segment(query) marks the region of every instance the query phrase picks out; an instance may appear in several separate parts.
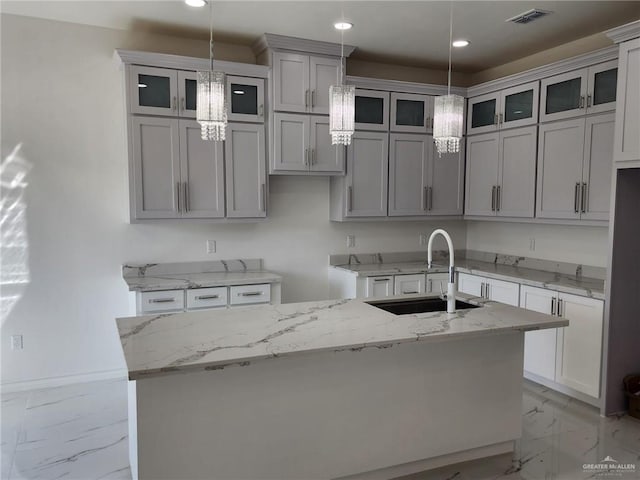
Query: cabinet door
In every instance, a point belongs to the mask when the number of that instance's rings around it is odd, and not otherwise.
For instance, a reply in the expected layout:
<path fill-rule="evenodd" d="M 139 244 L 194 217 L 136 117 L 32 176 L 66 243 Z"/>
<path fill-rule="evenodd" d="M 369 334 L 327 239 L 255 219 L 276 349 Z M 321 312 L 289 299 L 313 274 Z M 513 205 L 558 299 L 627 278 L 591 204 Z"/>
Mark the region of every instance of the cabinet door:
<path fill-rule="evenodd" d="M 640 159 L 640 121 L 640 38 L 620 43 L 619 58 L 619 67 L 617 89 L 616 123 L 614 157 L 615 161 L 631 161 Z"/>
<path fill-rule="evenodd" d="M 274 148 L 273 171 L 308 171 L 310 159 L 309 151 L 310 125 L 310 119 L 308 115 L 280 113 L 274 113 L 273 117 L 274 127 Z"/>
<path fill-rule="evenodd" d="M 569 320 L 570 325 L 559 329 L 558 341 L 556 381 L 598 399 L 600 390 L 603 314 L 603 301 L 595 299 L 560 293 L 560 316 Z"/>
<path fill-rule="evenodd" d="M 139 219 L 160 218 L 176 218 L 181 216 L 181 210 L 179 200 L 181 190 L 180 177 L 178 119 L 136 116 L 131 119 L 131 136 L 133 143 L 133 167 L 135 207 L 135 217 Z"/>
<path fill-rule="evenodd" d="M 344 175 L 344 163 L 345 147 L 342 145 L 332 145 L 329 125 L 329 118 L 324 116 L 312 116 L 310 119 L 310 171 Z"/>
<path fill-rule="evenodd" d="M 380 277 L 367 277 L 366 282 L 366 298 L 377 298 L 386 297 L 394 295 L 394 282 L 392 276 L 382 276 Z"/>
<path fill-rule="evenodd" d="M 374 91 L 370 90 L 356 89 L 355 96 L 355 130 L 388 131 L 389 122 L 389 92 Z"/>
<path fill-rule="evenodd" d="M 581 185 L 585 126 L 585 119 L 581 118 L 539 126 L 537 197 L 537 216 L 544 218 L 562 218 L 575 219 L 579 218 L 580 189 Z"/>
<path fill-rule="evenodd" d="M 439 294 L 443 293 L 446 294 L 448 286 L 449 276 L 447 273 L 428 273 L 426 276 L 427 280 L 426 285 L 426 294 Z"/>
<path fill-rule="evenodd" d="M 156 115 L 178 115 L 177 100 L 177 74 L 175 70 L 159 68 L 136 66 L 129 66 L 131 97 L 130 109 L 132 113 Z"/>
<path fill-rule="evenodd" d="M 474 275 L 462 273 L 458 273 L 458 291 L 477 297 L 482 297 L 482 286 L 485 282 L 486 278 Z"/>
<path fill-rule="evenodd" d="M 192 118 L 196 118 L 197 81 L 197 73 L 190 71 L 177 71 L 178 93 L 179 100 L 178 104 L 179 114 L 181 117 Z"/>
<path fill-rule="evenodd" d="M 546 330 L 530 331 L 525 333 L 524 361 L 524 370 L 552 381 L 555 381 L 556 361 L 556 343 L 557 329 L 544 329 Z M 552 308 L 557 300 L 557 295 L 554 291 L 522 285 L 521 287 L 520 300 L 520 307 L 524 309 L 546 314 L 553 315 L 554 312 Z"/>
<path fill-rule="evenodd" d="M 500 110 L 499 103 L 500 93 L 492 93 L 468 99 L 468 108 L 467 133 L 469 135 L 482 133 L 493 132 L 498 129 L 498 114 Z"/>
<path fill-rule="evenodd" d="M 226 85 L 228 104 L 228 121 L 255 122 L 260 123 L 264 122 L 264 80 L 260 78 L 254 78 L 231 76 L 227 76 L 226 81 Z"/>
<path fill-rule="evenodd" d="M 394 295 L 415 294 L 425 293 L 425 274 L 412 274 L 408 275 L 396 275 L 394 278 Z"/>
<path fill-rule="evenodd" d="M 264 125 L 255 124 L 228 124 L 225 143 L 225 149 L 227 217 L 266 217 L 266 175 Z"/>
<path fill-rule="evenodd" d="M 428 156 L 431 149 L 432 137 L 426 135 L 408 134 L 392 134 L 390 135 L 389 160 L 389 216 L 400 216 L 425 215 L 427 208 L 427 180 Z"/>
<path fill-rule="evenodd" d="M 538 121 L 538 108 L 539 84 L 537 81 L 500 91 L 501 99 L 500 101 L 501 109 L 499 120 L 500 128 L 506 128 L 519 127 L 536 124 Z"/>
<path fill-rule="evenodd" d="M 614 60 L 593 66 L 588 69 L 587 113 L 589 114 L 613 111 L 616 109 L 616 95 L 618 66 L 618 61 Z"/>
<path fill-rule="evenodd" d="M 429 215 L 461 215 L 463 211 L 464 185 L 464 167 L 465 147 L 462 141 L 459 153 L 452 153 L 438 154 L 433 138 L 429 136 L 428 142 L 431 148 L 428 175 L 427 210 Z"/>
<path fill-rule="evenodd" d="M 338 84 L 340 67 L 340 59 L 323 57 L 310 57 L 310 102 L 311 102 L 310 109 L 311 113 L 324 114 L 329 114 L 329 92 L 330 86 Z"/>
<path fill-rule="evenodd" d="M 388 172 L 388 133 L 356 132 L 353 136 L 351 145 L 347 149 L 347 172 L 345 184 L 346 206 L 345 216 L 352 217 L 375 217 L 387 215 Z"/>
<path fill-rule="evenodd" d="M 309 71 L 309 56 L 290 53 L 274 52 L 273 57 L 274 99 L 274 110 L 279 111 L 306 112 L 309 107 L 310 88 Z"/>
<path fill-rule="evenodd" d="M 180 163 L 182 186 L 182 196 L 181 200 L 183 217 L 198 218 L 217 218 L 224 217 L 225 212 L 224 197 L 224 152 L 222 143 L 205 140 L 201 139 L 201 128 L 199 122 L 188 120 L 179 120 L 180 138 Z"/>
<path fill-rule="evenodd" d="M 488 298 L 491 300 L 513 306 L 519 306 L 519 294 L 520 284 L 493 279 L 485 279 L 487 284 L 488 292 Z"/>
<path fill-rule="evenodd" d="M 544 79 L 541 81 L 541 106 L 540 121 L 544 122 L 565 119 L 585 114 L 586 108 L 587 82 L 588 73 L 586 69 L 576 71 L 558 75 Z"/>
<path fill-rule="evenodd" d="M 500 162 L 498 175 L 499 179 L 496 203 L 497 216 L 533 218 L 535 210 L 535 188 L 537 133 L 537 126 L 531 126 L 500 132 L 499 153 Z"/>
<path fill-rule="evenodd" d="M 497 132 L 467 138 L 466 187 L 466 194 L 465 215 L 495 216 L 495 192 L 497 188 L 499 157 L 499 136 Z"/>
<path fill-rule="evenodd" d="M 582 193 L 581 197 L 581 218 L 591 220 L 605 220 L 609 219 L 611 184 L 611 177 L 613 166 L 613 152 L 615 117 L 615 113 L 611 113 L 588 117 L 586 121 Z"/>
<path fill-rule="evenodd" d="M 391 93 L 391 125 L 390 130 L 393 132 L 403 132 L 426 133 L 427 129 L 427 125 L 430 125 L 429 110 L 429 102 L 431 98 L 426 95 L 399 93 Z"/>

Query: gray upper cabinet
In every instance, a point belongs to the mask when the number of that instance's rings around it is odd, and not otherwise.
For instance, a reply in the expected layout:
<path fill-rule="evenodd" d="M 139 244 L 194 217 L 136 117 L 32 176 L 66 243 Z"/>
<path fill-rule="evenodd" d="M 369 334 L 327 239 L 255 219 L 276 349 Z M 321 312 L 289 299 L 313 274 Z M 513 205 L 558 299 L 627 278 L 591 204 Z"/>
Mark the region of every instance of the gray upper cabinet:
<path fill-rule="evenodd" d="M 539 83 L 536 81 L 495 92 L 471 98 L 469 102 L 467 125 L 467 134 L 471 135 L 492 132 L 508 128 L 518 128 L 524 126 L 536 124 L 538 120 L 538 109 Z"/>
<path fill-rule="evenodd" d="M 273 151 L 271 172 L 291 174 L 298 173 L 310 173 L 328 175 L 344 175 L 344 146 L 331 144 L 331 137 L 329 131 L 329 122 L 328 117 L 299 114 L 292 114 L 275 112 L 273 116 Z"/>
<path fill-rule="evenodd" d="M 541 109 L 540 118 L 541 122 L 545 122 L 570 118 L 586 114 L 597 113 L 615 110 L 615 105 L 617 74 L 617 60 L 614 60 L 586 68 L 558 75 L 544 79 L 541 83 Z"/>
<path fill-rule="evenodd" d="M 356 89 L 355 96 L 355 129 L 366 131 L 389 131 L 389 92 L 360 89 Z"/>
<path fill-rule="evenodd" d="M 157 115 L 178 116 L 178 84 L 177 71 L 169 69 L 161 68 L 138 66 L 131 66 L 129 69 L 129 85 L 131 90 L 130 95 L 131 100 L 130 105 L 131 113 L 151 115 Z"/>
<path fill-rule="evenodd" d="M 389 193 L 388 212 L 389 216 L 404 216 L 425 215 L 427 211 L 429 154 L 431 150 L 432 137 L 425 135 L 391 133 L 389 140 Z"/>
<path fill-rule="evenodd" d="M 464 143 L 461 144 L 460 152 L 438 155 L 432 136 L 428 136 L 431 149 L 430 161 L 428 173 L 427 200 L 426 198 L 427 211 L 429 215 L 459 215 L 463 214 L 464 182 L 464 164 L 465 154 Z"/>
<path fill-rule="evenodd" d="M 467 189 L 466 214 L 477 216 L 495 216 L 525 218 L 534 217 L 535 195 L 536 140 L 537 126 L 529 126 L 495 133 L 469 137 L 467 141 Z"/>
<path fill-rule="evenodd" d="M 202 140 L 200 136 L 200 125 L 195 121 L 140 116 L 132 118 L 134 179 L 135 219 L 205 218 L 224 218 L 224 177 L 222 148 L 219 144 Z"/>
<path fill-rule="evenodd" d="M 347 173 L 344 184 L 345 206 L 345 217 L 382 217 L 387 215 L 388 163 L 388 133 L 356 132 L 353 137 L 352 143 L 347 149 Z"/>
<path fill-rule="evenodd" d="M 597 220 L 607 220 L 609 216 L 609 203 L 611 176 L 613 160 L 614 124 L 614 113 L 597 115 L 592 117 L 574 119 L 540 126 L 538 162 L 538 189 L 537 216 L 544 218 L 551 218 Z"/>
<path fill-rule="evenodd" d="M 395 132 L 428 133 L 432 131 L 433 111 L 433 97 L 426 95 L 399 93 L 392 92 L 391 95 L 391 114 L 390 131 Z"/>
<path fill-rule="evenodd" d="M 226 76 L 226 87 L 228 103 L 228 120 L 232 122 L 247 122 L 264 123 L 264 80 L 261 78 L 256 78 L 232 76 Z"/>
<path fill-rule="evenodd" d="M 133 217 L 137 219 L 177 218 L 181 216 L 179 201 L 181 189 L 179 154 L 179 132 L 177 119 L 150 117 L 134 117 L 131 122 L 132 158 L 133 176 L 131 196 L 133 201 L 131 207 Z"/>
<path fill-rule="evenodd" d="M 337 83 L 339 73 L 340 59 L 331 57 L 318 57 L 285 52 L 273 52 L 274 103 L 274 110 L 278 111 L 306 113 L 329 114 L 329 87 Z"/>
<path fill-rule="evenodd" d="M 255 218 L 266 217 L 267 205 L 265 145 L 264 125 L 256 124 L 234 124 L 230 123 L 227 127 L 226 138 L 224 146 L 225 152 L 226 182 L 226 216 L 232 218 Z"/>

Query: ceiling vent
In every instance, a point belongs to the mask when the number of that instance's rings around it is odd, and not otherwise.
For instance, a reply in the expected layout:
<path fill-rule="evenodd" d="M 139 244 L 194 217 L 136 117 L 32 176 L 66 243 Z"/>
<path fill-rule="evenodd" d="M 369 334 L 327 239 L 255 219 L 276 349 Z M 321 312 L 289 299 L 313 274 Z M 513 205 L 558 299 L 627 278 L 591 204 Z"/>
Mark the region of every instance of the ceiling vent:
<path fill-rule="evenodd" d="M 532 9 L 506 20 L 506 22 L 512 22 L 518 24 L 526 24 L 549 14 L 553 12 L 539 9 Z"/>

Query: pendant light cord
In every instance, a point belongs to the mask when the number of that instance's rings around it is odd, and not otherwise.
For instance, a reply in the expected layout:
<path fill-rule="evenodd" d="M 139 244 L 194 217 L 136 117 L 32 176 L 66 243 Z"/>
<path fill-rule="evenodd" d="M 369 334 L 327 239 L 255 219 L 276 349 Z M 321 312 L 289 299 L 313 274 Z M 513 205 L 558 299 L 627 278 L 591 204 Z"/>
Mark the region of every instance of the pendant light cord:
<path fill-rule="evenodd" d="M 343 85 L 344 74 L 343 70 L 344 58 L 344 29 L 342 29 L 341 31 L 340 29 L 341 35 L 341 49 L 340 70 L 340 74 L 339 85 Z M 342 23 L 344 23 L 344 11 L 343 4 L 342 3 L 341 7 L 341 11 Z"/>
<path fill-rule="evenodd" d="M 452 36 L 453 14 L 453 0 L 450 3 L 450 26 L 449 49 L 449 57 L 448 80 L 448 89 L 447 94 L 450 95 L 451 83 L 452 61 Z"/>
<path fill-rule="evenodd" d="M 209 0 L 209 15 L 210 37 L 209 48 L 210 60 L 210 69 L 212 72 L 214 67 L 213 64 L 213 38 L 212 34 L 213 30 L 213 22 L 212 7 L 213 1 Z"/>

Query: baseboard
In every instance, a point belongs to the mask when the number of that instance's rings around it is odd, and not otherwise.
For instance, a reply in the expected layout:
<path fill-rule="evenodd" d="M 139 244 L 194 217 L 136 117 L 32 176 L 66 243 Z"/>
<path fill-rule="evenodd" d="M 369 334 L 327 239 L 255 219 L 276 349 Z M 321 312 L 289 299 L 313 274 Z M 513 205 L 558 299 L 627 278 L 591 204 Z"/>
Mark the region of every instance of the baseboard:
<path fill-rule="evenodd" d="M 103 380 L 120 379 L 127 379 L 127 369 L 117 369 L 115 370 L 110 370 L 90 373 L 47 378 L 18 382 L 0 383 L 0 390 L 4 393 L 9 393 L 32 390 L 64 386 L 79 383 L 83 383 Z"/>
<path fill-rule="evenodd" d="M 597 408 L 601 408 L 601 403 L 600 399 L 592 397 L 581 392 L 579 392 L 573 389 L 544 378 L 530 372 L 525 371 L 523 376 L 527 380 L 544 386 L 558 392 L 581 401 Z"/>

